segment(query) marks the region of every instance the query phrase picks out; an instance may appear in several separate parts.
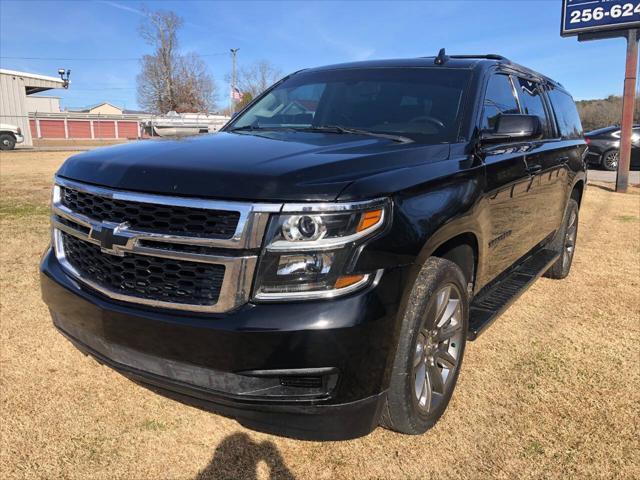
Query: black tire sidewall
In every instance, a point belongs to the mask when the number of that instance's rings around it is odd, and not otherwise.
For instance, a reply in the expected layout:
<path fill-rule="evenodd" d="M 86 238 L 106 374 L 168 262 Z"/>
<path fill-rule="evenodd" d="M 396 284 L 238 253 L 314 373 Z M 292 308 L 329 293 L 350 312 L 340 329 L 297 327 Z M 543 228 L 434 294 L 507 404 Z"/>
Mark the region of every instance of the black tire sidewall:
<path fill-rule="evenodd" d="M 559 253 L 560 257 L 544 275 L 545 277 L 555 279 L 564 279 L 569 275 L 577 244 L 577 236 L 579 228 L 579 206 L 577 202 L 574 198 L 570 198 L 566 207 L 561 228 L 558 232 L 556 237 L 550 246 L 551 249 Z M 566 266 L 564 265 L 563 260 L 564 251 L 565 247 L 566 233 L 571 215 L 570 213 L 575 210 L 576 214 L 576 240 L 574 246 L 574 251 L 570 260 Z"/>
<path fill-rule="evenodd" d="M 5 150 L 3 151 L 12 150 L 15 146 L 15 139 L 12 135 L 8 134 L 0 134 L 0 150 Z M 9 140 L 9 145 L 4 144 L 5 140 Z"/>
<path fill-rule="evenodd" d="M 563 231 L 564 234 L 563 237 L 561 254 L 562 268 L 562 278 L 565 278 L 569 274 L 575 254 L 576 245 L 579 226 L 579 210 L 577 202 L 573 199 L 569 199 L 565 223 Z M 573 251 L 571 257 L 565 266 L 563 261 L 564 257 L 564 251 L 566 247 L 565 242 L 566 232 L 569 227 L 569 223 L 572 211 L 575 211 L 576 219 L 576 237 L 574 242 Z"/>
<path fill-rule="evenodd" d="M 458 266 L 451 261 L 433 257 L 428 259 L 418 275 L 405 313 L 388 396 L 388 406 L 393 428 L 404 433 L 417 434 L 422 433 L 435 424 L 446 409 L 454 391 L 462 365 L 466 344 L 466 334 L 468 327 L 469 306 L 464 275 Z M 461 292 L 463 338 L 460 347 L 459 361 L 451 382 L 451 386 L 442 399 L 439 405 L 431 412 L 426 414 L 419 409 L 415 398 L 413 372 L 413 354 L 423 320 L 423 315 L 438 290 L 446 284 L 454 284 Z"/>

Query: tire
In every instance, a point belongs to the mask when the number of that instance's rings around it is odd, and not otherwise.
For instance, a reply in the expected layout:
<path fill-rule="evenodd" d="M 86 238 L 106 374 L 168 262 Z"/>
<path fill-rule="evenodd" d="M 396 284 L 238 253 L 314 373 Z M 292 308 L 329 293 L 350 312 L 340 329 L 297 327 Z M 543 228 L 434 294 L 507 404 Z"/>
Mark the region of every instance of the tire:
<path fill-rule="evenodd" d="M 609 150 L 602 154 L 601 159 L 601 164 L 602 168 L 608 171 L 616 171 L 617 169 L 619 158 L 619 151 L 615 149 L 611 149 L 613 150 Z"/>
<path fill-rule="evenodd" d="M 413 287 L 402 323 L 399 342 L 394 361 L 386 403 L 380 422 L 383 427 L 407 434 L 421 434 L 433 426 L 445 411 L 455 388 L 465 349 L 469 310 L 466 281 L 462 271 L 454 262 L 431 256 L 422 268 Z M 438 336 L 445 340 L 438 343 Z"/>
<path fill-rule="evenodd" d="M 560 257 L 544 275 L 545 277 L 555 279 L 564 279 L 569 275 L 575 250 L 577 236 L 579 216 L 579 207 L 577 201 L 571 198 L 568 202 L 562 225 L 556 236 L 550 246 L 550 248 L 560 253 Z"/>
<path fill-rule="evenodd" d="M 2 133 L 4 134 L 0 134 L 0 150 L 10 150 L 14 149 L 16 141 L 15 137 L 13 135 L 6 133 Z"/>

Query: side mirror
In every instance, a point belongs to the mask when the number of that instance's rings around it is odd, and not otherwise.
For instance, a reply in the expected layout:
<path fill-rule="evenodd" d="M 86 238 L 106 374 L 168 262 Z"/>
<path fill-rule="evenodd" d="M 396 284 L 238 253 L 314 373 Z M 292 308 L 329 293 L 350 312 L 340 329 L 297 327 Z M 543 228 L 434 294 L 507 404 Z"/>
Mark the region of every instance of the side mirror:
<path fill-rule="evenodd" d="M 501 114 L 497 117 L 494 129 L 482 132 L 481 140 L 488 143 L 499 142 L 503 142 L 513 140 L 521 140 L 537 138 L 541 136 L 542 130 L 540 119 L 536 115 L 516 114 Z"/>

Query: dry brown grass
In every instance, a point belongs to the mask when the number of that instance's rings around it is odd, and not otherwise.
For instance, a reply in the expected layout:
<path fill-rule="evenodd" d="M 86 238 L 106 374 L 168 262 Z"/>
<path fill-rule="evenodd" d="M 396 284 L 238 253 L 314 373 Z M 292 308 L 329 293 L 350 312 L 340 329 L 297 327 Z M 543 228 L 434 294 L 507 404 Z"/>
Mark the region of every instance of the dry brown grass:
<path fill-rule="evenodd" d="M 0 474 L 3 478 L 136 479 L 159 478 L 183 479 L 320 478 L 640 478 L 640 334 L 640 190 L 635 187 L 629 195 L 614 194 L 604 186 L 590 187 L 582 208 L 578 248 L 571 276 L 566 281 L 540 280 L 476 342 L 469 345 L 456 394 L 446 414 L 433 430 L 420 437 L 403 436 L 381 429 L 362 439 L 336 443 L 300 442 L 245 430 L 232 420 L 190 408 L 148 392 L 79 353 L 54 330 L 40 298 L 36 266 L 48 240 L 47 209 L 52 172 L 67 155 L 63 153 L 15 154 L 0 156 L 0 218 L 1 358 Z"/>

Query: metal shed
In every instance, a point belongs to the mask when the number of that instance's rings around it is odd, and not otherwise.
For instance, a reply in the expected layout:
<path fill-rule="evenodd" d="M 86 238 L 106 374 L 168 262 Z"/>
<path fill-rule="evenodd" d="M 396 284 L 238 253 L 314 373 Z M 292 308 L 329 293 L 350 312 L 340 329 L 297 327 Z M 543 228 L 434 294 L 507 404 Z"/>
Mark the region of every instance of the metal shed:
<path fill-rule="evenodd" d="M 58 78 L 24 72 L 0 69 L 0 123 L 5 123 L 16 125 L 21 128 L 24 139 L 23 145 L 28 146 L 32 145 L 32 138 L 29 126 L 28 110 L 26 99 L 28 95 L 45 91 L 56 88 L 64 88 L 64 81 Z"/>

